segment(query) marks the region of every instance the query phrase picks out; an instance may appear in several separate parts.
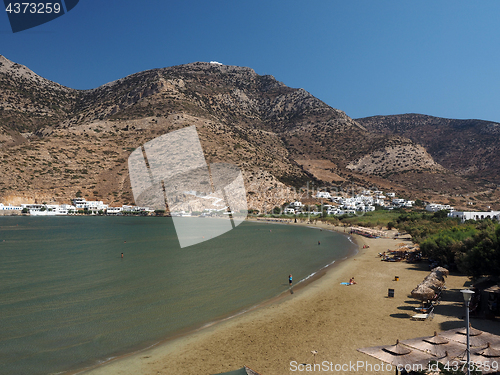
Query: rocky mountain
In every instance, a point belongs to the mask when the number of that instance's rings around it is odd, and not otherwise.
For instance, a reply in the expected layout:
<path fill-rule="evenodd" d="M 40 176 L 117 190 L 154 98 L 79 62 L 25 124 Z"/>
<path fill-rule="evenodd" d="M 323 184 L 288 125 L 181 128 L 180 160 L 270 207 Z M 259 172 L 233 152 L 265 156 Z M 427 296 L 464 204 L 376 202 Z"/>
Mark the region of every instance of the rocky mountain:
<path fill-rule="evenodd" d="M 416 114 L 404 114 L 406 115 L 378 116 L 364 118 L 356 120 L 370 131 L 388 136 L 397 135 L 408 138 L 424 147 L 434 160 L 445 168 L 459 175 L 473 179 L 490 181 L 500 184 L 500 158 L 496 157 L 500 150 L 500 123 L 478 120 L 465 120 L 449 119 Z"/>
<path fill-rule="evenodd" d="M 73 107 L 78 91 L 67 88 L 37 75 L 26 67 L 11 61 L 0 55 L 0 132 L 10 134 L 12 138 L 21 133 L 28 133 L 44 126 L 56 124 L 64 120 L 73 111 Z"/>
<path fill-rule="evenodd" d="M 153 138 L 188 125 L 196 125 L 207 162 L 225 162 L 237 164 L 243 171 L 250 208 L 263 210 L 298 197 L 297 188 L 312 183 L 337 189 L 352 184 L 365 187 L 376 186 L 410 196 L 420 195 L 423 199 L 438 194 L 447 196 L 485 190 L 483 180 L 469 179 L 467 174 L 453 169 L 444 162 L 449 159 L 436 157 L 428 145 L 410 135 L 386 129 L 381 121 L 378 129 L 368 119 L 354 120 L 341 111 L 330 107 L 303 89 L 290 88 L 270 76 L 261 76 L 248 68 L 201 62 L 137 73 L 91 90 L 76 90 L 67 88 L 38 76 L 27 68 L 0 57 L 0 201 L 7 203 L 25 201 L 67 202 L 70 197 L 78 195 L 112 204 L 133 203 L 127 160 L 132 151 Z M 442 179 L 453 181 L 459 190 L 433 186 Z M 479 164 L 484 158 L 478 153 L 476 160 Z"/>

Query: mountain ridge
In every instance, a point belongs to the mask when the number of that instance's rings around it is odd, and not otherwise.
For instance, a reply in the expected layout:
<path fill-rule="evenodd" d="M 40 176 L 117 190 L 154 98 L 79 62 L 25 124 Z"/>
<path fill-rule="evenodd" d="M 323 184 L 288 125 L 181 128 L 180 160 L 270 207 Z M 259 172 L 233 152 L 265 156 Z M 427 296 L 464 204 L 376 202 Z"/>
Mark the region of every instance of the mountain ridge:
<path fill-rule="evenodd" d="M 207 162 L 232 162 L 244 170 L 250 208 L 263 210 L 299 197 L 295 189 L 308 181 L 340 189 L 351 182 L 363 187 L 376 182 L 402 194 L 419 194 L 423 199 L 437 194 L 450 197 L 454 193 L 463 194 L 467 191 L 483 191 L 490 182 L 469 180 L 465 172 L 459 173 L 447 168 L 422 144 L 408 136 L 399 133 L 380 121 L 350 118 L 343 111 L 331 107 L 303 89 L 290 88 L 270 75 L 259 75 L 250 68 L 199 62 L 135 73 L 90 90 L 70 89 L 21 70 L 4 62 L 0 71 L 0 162 L 0 199 L 42 199 L 54 201 L 66 200 L 78 193 L 90 199 L 104 200 L 113 204 L 133 203 L 126 160 L 132 150 L 161 134 L 190 125 L 196 124 Z M 430 184 L 424 189 L 404 181 L 410 172 L 428 182 L 442 177 L 462 186 L 459 191 L 450 186 L 438 189 Z M 383 168 L 371 168 L 383 156 L 385 161 Z M 480 154 L 475 160 L 482 161 Z"/>

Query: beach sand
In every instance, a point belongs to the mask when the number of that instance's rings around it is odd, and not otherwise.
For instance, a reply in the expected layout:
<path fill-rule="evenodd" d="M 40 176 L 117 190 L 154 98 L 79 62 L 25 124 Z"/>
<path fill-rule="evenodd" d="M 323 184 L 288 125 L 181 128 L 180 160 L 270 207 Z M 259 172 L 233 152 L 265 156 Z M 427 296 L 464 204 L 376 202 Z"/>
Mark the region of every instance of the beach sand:
<path fill-rule="evenodd" d="M 358 254 L 332 267 L 321 277 L 308 285 L 264 306 L 177 339 L 166 342 L 153 348 L 118 359 L 88 372 L 93 375 L 125 374 L 130 375 L 147 374 L 188 375 L 215 374 L 237 369 L 245 365 L 264 375 L 277 375 L 299 373 L 293 371 L 290 362 L 314 364 L 313 350 L 317 350 L 316 363 L 327 361 L 339 365 L 364 361 L 373 365 L 381 363 L 374 358 L 358 352 L 357 348 L 396 343 L 396 338 L 401 340 L 430 335 L 437 331 L 463 326 L 464 309 L 460 290 L 470 282 L 466 277 L 452 275 L 448 276 L 442 302 L 435 309 L 434 320 L 414 321 L 410 320 L 419 302 L 409 297 L 410 292 L 429 272 L 428 264 L 423 262 L 417 264 L 381 262 L 377 253 L 395 249 L 397 244 L 404 241 L 386 238 L 372 239 L 354 236 L 360 248 Z M 498 323 L 472 319 L 472 323 L 476 328 L 498 333 Z M 339 283 L 349 281 L 353 275 L 358 284 L 346 286 Z M 395 289 L 395 298 L 388 298 L 388 288 Z M 360 367 L 356 374 L 375 373 Z M 313 226 L 328 229 L 334 228 L 324 224 L 317 224 Z M 395 276 L 399 276 L 399 281 L 395 281 Z M 370 246 L 364 250 L 363 245 Z"/>

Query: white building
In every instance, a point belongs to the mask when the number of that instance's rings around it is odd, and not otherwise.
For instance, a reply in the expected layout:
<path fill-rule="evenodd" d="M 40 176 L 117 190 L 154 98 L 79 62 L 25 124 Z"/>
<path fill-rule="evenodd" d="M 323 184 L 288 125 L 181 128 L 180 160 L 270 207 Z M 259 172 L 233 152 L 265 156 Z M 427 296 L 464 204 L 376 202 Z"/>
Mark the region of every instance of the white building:
<path fill-rule="evenodd" d="M 431 212 L 435 212 L 439 211 L 444 210 L 454 211 L 454 208 L 449 205 L 445 205 L 433 203 L 429 203 L 426 207 L 426 210 Z"/>
<path fill-rule="evenodd" d="M 409 200 L 405 202 L 404 206 L 409 208 L 413 207 L 413 206 L 415 203 L 415 201 L 413 201 Z"/>
<path fill-rule="evenodd" d="M 405 204 L 406 200 L 404 199 L 397 198 L 393 198 L 392 200 L 392 204 L 396 206 L 400 206 Z"/>
<path fill-rule="evenodd" d="M 0 210 L 5 211 L 22 211 L 22 207 L 20 206 L 13 206 L 10 204 L 7 206 L 6 206 L 1 203 L 0 204 Z"/>
<path fill-rule="evenodd" d="M 295 209 L 290 207 L 288 207 L 284 209 L 284 214 L 287 215 L 291 215 L 289 214 L 294 215 L 295 213 Z"/>
<path fill-rule="evenodd" d="M 107 207 L 106 211 L 106 215 L 122 215 L 123 207 Z"/>
<path fill-rule="evenodd" d="M 323 198 L 330 199 L 331 197 L 330 193 L 328 192 L 317 192 L 316 197 L 317 198 Z"/>
<path fill-rule="evenodd" d="M 449 217 L 455 217 L 459 218 L 463 221 L 470 220 L 482 220 L 488 218 L 500 221 L 500 211 L 478 212 L 455 211 L 448 214 Z"/>
<path fill-rule="evenodd" d="M 27 209 L 30 215 L 37 216 L 56 216 L 56 215 L 60 216 L 65 215 L 72 214 L 76 212 L 76 207 L 74 206 L 65 204 L 61 205 L 56 205 L 34 204 L 22 204 L 21 207 Z"/>
<path fill-rule="evenodd" d="M 109 205 L 103 204 L 103 201 L 88 201 L 87 202 L 85 198 L 73 198 L 71 201 L 76 208 L 79 209 L 87 210 L 95 212 L 100 211 L 105 211 Z"/>
<path fill-rule="evenodd" d="M 127 205 L 123 205 L 122 208 L 122 212 L 154 212 L 154 210 L 152 210 L 147 207 L 133 206 Z M 220 210 L 216 210 L 214 211 L 219 211 L 224 210 L 228 207 L 226 207 Z M 185 211 L 180 211 L 183 212 Z"/>
<path fill-rule="evenodd" d="M 59 214 L 63 215 L 66 214 L 76 214 L 77 210 L 75 206 L 66 204 L 61 204 L 63 205 L 59 205 L 59 209 L 58 210 Z"/>

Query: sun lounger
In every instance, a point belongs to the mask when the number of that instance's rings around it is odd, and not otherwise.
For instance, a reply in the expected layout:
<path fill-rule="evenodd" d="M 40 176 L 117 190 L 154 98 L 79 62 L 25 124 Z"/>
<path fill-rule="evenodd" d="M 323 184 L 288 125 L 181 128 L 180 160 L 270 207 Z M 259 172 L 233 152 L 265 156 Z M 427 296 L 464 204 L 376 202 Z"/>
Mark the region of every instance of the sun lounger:
<path fill-rule="evenodd" d="M 416 314 L 411 317 L 411 320 L 422 321 L 428 320 L 432 320 L 434 315 L 433 311 L 432 310 L 428 313 L 426 313 Z"/>
<path fill-rule="evenodd" d="M 433 306 L 429 307 L 416 307 L 415 310 L 419 313 L 425 313 L 423 314 L 431 312 L 433 308 Z"/>

